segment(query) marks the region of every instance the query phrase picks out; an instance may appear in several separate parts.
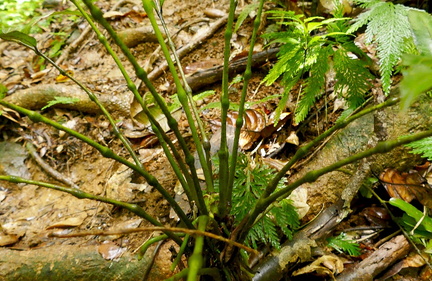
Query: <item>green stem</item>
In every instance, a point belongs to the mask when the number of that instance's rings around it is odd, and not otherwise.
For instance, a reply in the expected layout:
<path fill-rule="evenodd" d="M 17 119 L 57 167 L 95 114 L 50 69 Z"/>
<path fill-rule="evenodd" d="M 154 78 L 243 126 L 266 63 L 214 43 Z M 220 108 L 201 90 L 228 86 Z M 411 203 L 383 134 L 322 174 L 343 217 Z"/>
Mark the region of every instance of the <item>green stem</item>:
<path fill-rule="evenodd" d="M 248 232 L 244 230 L 250 229 L 258 216 L 271 204 L 281 198 L 285 198 L 296 188 L 305 183 L 317 181 L 316 180 L 321 176 L 325 174 L 336 170 L 344 166 L 355 162 L 364 158 L 369 157 L 375 154 L 388 152 L 397 147 L 415 141 L 432 136 L 432 130 L 428 130 L 414 135 L 401 137 L 397 139 L 378 143 L 375 147 L 353 155 L 335 163 L 318 170 L 311 171 L 298 180 L 275 192 L 266 198 L 262 197 L 258 200 L 256 204 L 250 213 L 250 216 L 246 216 L 246 221 L 242 228 L 239 240 L 241 244 Z"/>
<path fill-rule="evenodd" d="M 189 242 L 190 235 L 188 234 L 186 234 L 184 239 L 182 245 L 181 245 L 176 257 L 172 264 L 171 263 L 170 270 L 173 272 L 181 260 L 183 255 L 184 254 Z"/>
<path fill-rule="evenodd" d="M 154 3 L 150 0 L 142 0 L 143 5 L 148 17 L 149 18 L 159 43 L 162 51 L 166 60 L 176 86 L 177 90 L 178 99 L 182 105 L 185 112 L 196 148 L 197 152 L 203 171 L 205 178 L 207 190 L 209 193 L 214 192 L 213 182 L 211 170 L 204 154 L 205 150 L 201 142 L 190 107 L 188 102 L 188 98 L 184 88 L 182 85 L 173 62 L 171 58 L 170 53 L 166 45 L 163 37 L 158 25 L 153 11 Z M 201 210 L 204 214 L 208 214 L 207 209 Z M 197 188 L 197 194 L 201 194 L 201 190 Z M 203 207 L 205 208 L 205 204 Z"/>
<path fill-rule="evenodd" d="M 91 0 L 83 0 L 92 15 L 107 31 L 116 44 L 118 45 L 125 56 L 132 65 L 138 78 L 142 80 L 167 119 L 167 122 L 169 126 L 174 133 L 179 142 L 179 144 L 184 153 L 185 162 L 188 163 L 194 184 L 189 188 L 194 188 L 197 192 L 198 195 L 201 191 L 196 183 L 198 183 L 196 171 L 194 163 L 194 157 L 191 153 L 178 127 L 178 124 L 171 114 L 164 100 L 157 92 L 155 88 L 148 78 L 146 72 L 140 65 L 127 47 L 103 16 L 102 11 L 93 5 Z M 205 208 L 202 212 L 205 213 Z"/>
<path fill-rule="evenodd" d="M 37 55 L 42 57 L 51 64 L 63 75 L 67 77 L 81 88 L 97 106 L 101 109 L 102 113 L 106 116 L 110 124 L 113 128 L 113 132 L 116 137 L 119 138 L 132 157 L 137 166 L 142 166 L 138 157 L 131 146 L 130 142 L 123 135 L 118 128 L 115 121 L 109 112 L 98 99 L 96 95 L 95 95 L 86 87 L 72 76 L 57 65 L 57 64 L 44 54 L 40 52 L 36 47 L 32 50 L 34 50 Z"/>
<path fill-rule="evenodd" d="M 125 165 L 141 175 L 145 178 L 148 184 L 152 186 L 161 193 L 171 206 L 179 217 L 189 228 L 194 229 L 193 225 L 178 204 L 166 190 L 165 190 L 157 179 L 146 171 L 145 169 L 134 164 L 121 157 L 115 153 L 109 148 L 102 145 L 89 138 L 46 117 L 38 113 L 7 102 L 3 100 L 0 100 L 0 104 L 19 112 L 29 117 L 34 122 L 42 122 L 67 133 L 77 138 L 98 150 L 104 157 L 113 159 L 120 163 Z"/>
<path fill-rule="evenodd" d="M 23 183 L 41 186 L 63 192 L 68 193 L 79 199 L 89 199 L 98 201 L 121 207 L 126 209 L 145 219 L 151 223 L 156 226 L 163 226 L 161 223 L 145 212 L 143 208 L 136 204 L 132 204 L 112 199 L 105 197 L 92 194 L 85 192 L 75 188 L 65 187 L 38 181 L 30 180 L 15 176 L 0 176 L 0 180 L 8 181 L 14 183 Z M 165 231 L 163 232 L 181 246 L 182 240 L 178 236 L 169 231 Z"/>
<path fill-rule="evenodd" d="M 202 267 L 204 263 L 203 260 L 203 254 L 204 240 L 205 242 L 204 236 L 197 236 L 195 240 L 194 250 L 188 261 L 189 268 L 189 272 L 188 276 L 187 281 L 196 281 L 199 273 L 199 271 Z M 198 219 L 198 230 L 203 231 L 205 231 L 208 221 L 208 216 L 200 216 Z"/>
<path fill-rule="evenodd" d="M 149 247 L 155 243 L 162 241 L 168 238 L 169 237 L 165 234 L 163 234 L 149 239 L 139 248 L 138 253 L 138 260 L 141 260 L 144 256 Z M 182 245 L 184 242 L 183 240 Z"/>
<path fill-rule="evenodd" d="M 253 25 L 253 31 L 250 43 L 250 47 L 248 55 L 247 65 L 244 74 L 244 80 L 239 108 L 239 112 L 236 121 L 236 127 L 230 165 L 229 178 L 227 190 L 227 196 L 228 200 L 227 204 L 228 212 L 231 207 L 232 191 L 233 187 L 237 161 L 237 151 L 239 142 L 240 132 L 243 125 L 243 117 L 245 109 L 245 105 L 248 87 L 248 83 L 252 76 L 252 59 L 254 44 L 255 44 L 258 30 L 260 24 L 263 7 L 265 0 L 260 0 L 257 14 L 254 20 Z"/>
<path fill-rule="evenodd" d="M 285 176 L 287 171 L 299 160 L 312 150 L 311 149 L 323 140 L 332 135 L 336 131 L 345 127 L 353 121 L 363 116 L 376 110 L 397 104 L 401 100 L 397 97 L 393 97 L 384 102 L 366 109 L 341 121 L 338 122 L 332 127 L 317 137 L 312 141 L 306 145 L 298 149 L 294 156 L 290 160 L 276 175 L 272 180 L 267 186 L 265 191 L 262 196 L 262 198 L 266 198 L 276 189 L 277 185 L 281 179 Z"/>
<path fill-rule="evenodd" d="M 233 29 L 233 24 L 235 16 L 235 12 L 237 1 L 235 0 L 231 0 L 227 24 L 224 37 L 225 41 L 224 54 L 224 60 L 222 82 L 221 107 L 221 135 L 220 150 L 218 151 L 219 161 L 219 198 L 218 212 L 220 217 L 224 217 L 229 213 L 231 201 L 228 185 L 229 179 L 229 153 L 227 143 L 227 115 L 230 103 L 228 91 L 229 69 L 229 59 L 231 47 L 231 41 Z"/>
<path fill-rule="evenodd" d="M 167 136 L 157 121 L 149 111 L 138 91 L 118 56 L 109 45 L 105 36 L 100 31 L 89 16 L 75 0 L 70 0 L 78 9 L 93 29 L 102 45 L 104 46 L 115 62 L 125 79 L 128 87 L 143 108 L 143 112 L 147 115 L 151 123 L 154 128 L 152 128 L 159 140 L 166 156 L 190 201 L 197 200 L 196 195 L 193 197 L 190 192 L 189 185 L 193 186 L 193 182 L 185 165 L 174 145 L 170 139 Z M 142 166 L 142 165 L 138 158 L 126 139 L 121 134 L 120 138 L 135 161 L 136 164 Z M 117 129 L 113 123 L 111 125 Z M 174 157 L 178 162 L 174 161 Z"/>
<path fill-rule="evenodd" d="M 182 65 L 176 50 L 175 45 L 170 34 L 169 30 L 166 25 L 164 18 L 162 14 L 162 8 L 160 5 L 159 1 L 155 1 L 156 7 L 156 12 L 158 16 L 161 21 L 163 29 L 164 29 L 171 52 L 177 65 L 178 72 L 180 75 L 183 82 L 183 86 L 187 95 L 188 101 L 189 99 L 189 104 L 198 127 L 202 140 L 203 144 L 203 148 L 205 152 L 205 156 L 208 166 L 211 167 L 211 161 L 210 150 L 211 146 L 206 133 L 204 127 L 203 123 L 201 119 L 192 94 L 192 90 L 189 85 L 183 70 Z M 211 179 L 213 179 L 211 168 L 210 173 Z"/>

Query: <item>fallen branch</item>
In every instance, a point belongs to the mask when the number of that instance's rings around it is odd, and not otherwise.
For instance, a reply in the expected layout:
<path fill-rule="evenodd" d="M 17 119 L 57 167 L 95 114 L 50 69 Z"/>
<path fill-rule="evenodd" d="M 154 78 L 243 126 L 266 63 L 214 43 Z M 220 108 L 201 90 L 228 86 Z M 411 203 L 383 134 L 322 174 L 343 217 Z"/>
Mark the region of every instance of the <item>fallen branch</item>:
<path fill-rule="evenodd" d="M 70 104 L 56 104 L 54 107 L 62 108 L 94 114 L 101 113 L 100 108 L 92 101 L 90 99 L 87 94 L 76 85 L 54 84 L 45 84 L 43 85 L 39 85 L 26 89 L 18 91 L 11 95 L 4 98 L 4 101 L 29 109 L 35 110 L 39 110 L 57 97 L 78 98 L 80 101 Z M 116 116 L 128 116 L 130 107 L 129 102 L 130 97 L 127 95 L 100 95 L 98 98 L 102 104 L 106 107 L 109 112 Z"/>
<path fill-rule="evenodd" d="M 198 71 L 187 77 L 187 81 L 192 90 L 196 90 L 207 85 L 214 83 L 222 79 L 223 65 L 219 65 L 211 68 L 200 71 Z M 276 54 L 279 52 L 279 48 L 274 48 L 253 54 L 252 61 L 253 59 L 253 67 L 259 66 L 263 64 L 267 61 L 276 58 Z M 247 57 L 246 57 L 233 61 L 229 65 L 229 76 L 243 71 L 246 69 Z"/>
<path fill-rule="evenodd" d="M 400 259 L 404 257 L 409 253 L 411 246 L 407 239 L 402 235 L 400 235 L 395 237 L 389 241 L 385 243 L 377 250 L 372 254 L 361 262 L 345 271 L 340 274 L 337 278 L 338 281 L 355 281 L 359 280 L 364 281 L 374 280 L 375 277 L 393 264 Z"/>
<path fill-rule="evenodd" d="M 167 231 L 189 234 L 195 236 L 205 236 L 213 239 L 218 240 L 237 247 L 242 249 L 252 254 L 258 254 L 257 251 L 249 247 L 243 245 L 234 241 L 218 235 L 209 232 L 184 228 L 174 227 L 141 227 L 139 228 L 127 229 L 108 231 L 90 231 L 78 233 L 64 234 L 51 233 L 48 237 L 57 237 L 62 238 L 79 237 L 93 235 L 107 235 L 105 236 L 114 235 L 127 234 L 139 232 Z"/>
<path fill-rule="evenodd" d="M 212 36 L 215 32 L 225 24 L 228 18 L 227 15 L 215 21 L 206 31 L 207 32 L 199 33 L 195 36 L 190 43 L 180 48 L 177 52 L 178 57 L 181 58 L 201 44 L 207 39 Z M 154 80 L 164 73 L 168 67 L 168 63 L 164 60 L 158 67 L 148 74 L 148 78 L 151 80 Z"/>

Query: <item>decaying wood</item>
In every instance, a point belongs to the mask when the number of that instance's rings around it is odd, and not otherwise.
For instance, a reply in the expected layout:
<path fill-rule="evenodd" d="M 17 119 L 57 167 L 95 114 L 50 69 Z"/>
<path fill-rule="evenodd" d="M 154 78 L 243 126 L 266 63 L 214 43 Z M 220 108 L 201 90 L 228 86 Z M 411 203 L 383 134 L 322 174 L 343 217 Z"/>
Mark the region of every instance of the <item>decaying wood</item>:
<path fill-rule="evenodd" d="M 26 251 L 18 251 L 5 248 L 0 248 L 0 280 L 7 281 L 56 281 L 60 280 L 101 281 L 123 280 L 134 281 L 142 281 L 145 272 L 151 261 L 151 252 L 140 261 L 136 260 L 136 256 L 127 254 L 114 261 L 103 259 L 99 253 L 96 246 L 91 246 L 79 247 L 75 245 L 57 245 L 53 247 L 48 247 Z M 158 263 L 154 263 L 147 280 L 163 280 L 167 278 L 169 269 L 161 267 Z"/>
<path fill-rule="evenodd" d="M 192 90 L 196 90 L 200 88 L 211 84 L 221 80 L 222 79 L 223 65 L 219 65 L 202 71 L 198 71 L 187 77 L 187 81 Z M 267 61 L 276 58 L 276 54 L 279 52 L 279 48 L 274 48 L 253 54 L 253 59 L 252 57 L 253 65 L 251 66 L 257 66 L 261 65 Z M 229 64 L 229 74 L 231 75 L 245 70 L 247 62 L 247 57 L 243 57 L 243 58 L 233 61 Z"/>
<path fill-rule="evenodd" d="M 323 212 L 306 227 L 295 234 L 292 240 L 288 241 L 282 245 L 280 250 L 274 251 L 255 268 L 253 269 L 256 273 L 252 280 L 257 281 L 274 280 L 272 281 L 280 280 L 289 268 L 300 262 L 310 261 L 312 257 L 312 251 L 314 247 L 317 247 L 317 240 L 330 232 L 339 222 L 339 214 L 343 206 L 343 201 L 341 200 L 336 204 L 332 205 Z"/>
<path fill-rule="evenodd" d="M 338 281 L 365 281 L 374 280 L 375 275 L 376 276 L 400 259 L 406 256 L 409 252 L 411 246 L 407 239 L 402 235 L 400 235 L 395 237 L 389 241 L 380 246 L 381 247 L 368 257 L 358 264 L 346 271 L 342 272 L 343 273 L 336 277 Z"/>
<path fill-rule="evenodd" d="M 140 26 L 142 27 L 126 29 L 119 32 L 118 31 L 118 35 L 126 45 L 126 46 L 130 47 L 134 47 L 141 43 L 146 42 L 157 42 L 157 39 L 152 27 L 150 26 Z"/>
<path fill-rule="evenodd" d="M 95 103 L 91 101 L 87 94 L 76 85 L 54 84 L 44 84 L 18 91 L 3 99 L 6 101 L 25 108 L 33 110 L 39 110 L 57 97 L 78 98 L 80 101 L 70 104 L 57 104 L 56 107 L 79 111 L 92 114 L 101 113 L 100 109 Z M 109 112 L 115 116 L 129 116 L 129 103 L 130 97 L 126 95 L 99 95 L 98 98 L 102 104 L 106 107 Z"/>
<path fill-rule="evenodd" d="M 201 44 L 210 37 L 220 28 L 225 24 L 229 16 L 227 15 L 212 23 L 209 27 L 205 32 L 201 32 L 194 36 L 191 42 L 177 50 L 177 54 L 179 58 L 182 58 L 192 50 Z M 164 73 L 168 67 L 168 63 L 164 60 L 158 67 L 148 74 L 148 78 L 151 80 L 154 80 Z"/>

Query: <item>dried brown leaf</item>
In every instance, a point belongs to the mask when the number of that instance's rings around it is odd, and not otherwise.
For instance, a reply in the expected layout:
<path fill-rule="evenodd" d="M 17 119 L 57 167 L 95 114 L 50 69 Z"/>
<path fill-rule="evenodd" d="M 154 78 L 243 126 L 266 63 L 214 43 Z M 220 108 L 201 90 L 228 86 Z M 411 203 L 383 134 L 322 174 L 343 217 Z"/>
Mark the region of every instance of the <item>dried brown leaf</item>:
<path fill-rule="evenodd" d="M 84 220 L 87 216 L 87 215 L 84 216 L 82 215 L 77 217 L 72 217 L 58 222 L 51 225 L 46 228 L 48 231 L 48 229 L 59 228 L 68 228 L 75 227 L 81 225 Z"/>
<path fill-rule="evenodd" d="M 420 203 L 429 208 L 432 208 L 432 190 L 427 182 L 417 171 L 413 170 L 408 173 L 400 173 L 399 171 L 392 169 L 385 169 L 379 177 L 390 196 L 394 198 L 399 198 L 409 203 L 416 198 Z"/>
<path fill-rule="evenodd" d="M 19 236 L 17 235 L 8 235 L 0 234 L 0 246 L 5 246 L 10 245 L 15 243 L 19 240 Z"/>
<path fill-rule="evenodd" d="M 298 270 L 293 273 L 294 276 L 302 274 L 311 273 L 315 272 L 321 276 L 331 276 L 334 280 L 334 274 L 337 274 L 343 271 L 344 268 L 342 260 L 338 257 L 333 255 L 326 255 L 322 256 L 310 264 Z"/>
<path fill-rule="evenodd" d="M 119 247 L 119 246 L 112 242 L 108 242 L 103 244 L 102 244 L 98 247 L 98 251 L 104 259 L 108 260 L 112 260 L 120 257 L 126 250 L 126 248 Z"/>

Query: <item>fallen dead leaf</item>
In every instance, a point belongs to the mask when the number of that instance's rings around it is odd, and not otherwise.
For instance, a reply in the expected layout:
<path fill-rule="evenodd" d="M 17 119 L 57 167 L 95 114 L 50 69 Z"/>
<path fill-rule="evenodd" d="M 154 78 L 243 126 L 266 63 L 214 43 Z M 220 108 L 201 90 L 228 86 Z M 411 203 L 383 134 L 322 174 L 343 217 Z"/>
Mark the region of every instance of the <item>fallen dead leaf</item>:
<path fill-rule="evenodd" d="M 400 173 L 399 171 L 392 169 L 385 169 L 381 174 L 379 178 L 382 182 L 387 191 L 391 197 L 401 199 L 409 203 L 416 198 L 420 203 L 429 208 L 432 208 L 432 189 L 425 179 L 416 171 L 414 169 L 407 173 Z"/>
<path fill-rule="evenodd" d="M 316 272 L 319 276 L 331 276 L 335 281 L 334 275 L 342 272 L 344 268 L 343 265 L 343 261 L 338 257 L 334 255 L 326 255 L 320 257 L 309 265 L 308 265 L 292 273 L 295 276 L 303 274 Z"/>
<path fill-rule="evenodd" d="M 17 235 L 10 235 L 0 234 L 0 246 L 5 246 L 10 245 L 15 243 L 19 240 L 19 236 Z"/>
<path fill-rule="evenodd" d="M 113 260 L 120 257 L 126 250 L 126 248 L 119 247 L 119 246 L 112 242 L 107 242 L 102 244 L 98 247 L 98 251 L 104 259 L 109 260 Z"/>
<path fill-rule="evenodd" d="M 61 221 L 53 224 L 47 227 L 46 229 L 61 228 L 67 228 L 76 227 L 82 224 L 82 223 L 87 216 L 85 213 L 85 216 L 83 215 L 76 217 L 72 217 Z"/>

